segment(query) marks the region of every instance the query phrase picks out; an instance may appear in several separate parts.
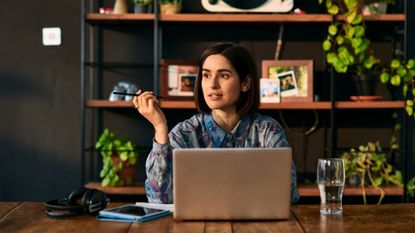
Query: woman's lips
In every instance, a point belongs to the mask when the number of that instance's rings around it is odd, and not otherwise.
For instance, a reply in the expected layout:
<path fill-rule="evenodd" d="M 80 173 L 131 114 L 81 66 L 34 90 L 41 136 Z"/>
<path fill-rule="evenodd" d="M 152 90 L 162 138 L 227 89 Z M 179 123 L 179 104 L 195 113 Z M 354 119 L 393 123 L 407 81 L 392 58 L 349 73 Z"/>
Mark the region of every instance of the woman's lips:
<path fill-rule="evenodd" d="M 217 100 L 221 99 L 223 95 L 221 94 L 208 94 L 208 99 L 211 100 Z"/>

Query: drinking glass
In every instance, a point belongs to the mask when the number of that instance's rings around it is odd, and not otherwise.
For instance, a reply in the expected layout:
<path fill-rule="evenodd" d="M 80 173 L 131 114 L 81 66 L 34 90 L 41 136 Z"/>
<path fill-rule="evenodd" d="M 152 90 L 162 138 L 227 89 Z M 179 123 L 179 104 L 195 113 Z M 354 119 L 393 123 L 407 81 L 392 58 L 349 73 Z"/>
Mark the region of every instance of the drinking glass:
<path fill-rule="evenodd" d="M 318 159 L 317 174 L 317 181 L 320 194 L 321 201 L 320 212 L 322 214 L 329 214 L 342 215 L 342 199 L 345 181 L 345 177 L 344 160 L 337 158 L 328 158 L 326 159 Z"/>

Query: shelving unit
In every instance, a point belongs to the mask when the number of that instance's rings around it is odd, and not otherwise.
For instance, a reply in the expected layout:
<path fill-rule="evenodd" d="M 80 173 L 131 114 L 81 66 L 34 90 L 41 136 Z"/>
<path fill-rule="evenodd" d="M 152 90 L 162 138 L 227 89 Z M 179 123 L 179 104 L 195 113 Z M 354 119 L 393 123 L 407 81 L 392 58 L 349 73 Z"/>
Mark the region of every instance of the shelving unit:
<path fill-rule="evenodd" d="M 329 24 L 333 20 L 331 15 L 325 14 L 302 14 L 300 15 L 290 14 L 195 14 L 185 13 L 173 15 L 159 15 L 156 8 L 155 14 L 130 14 L 110 15 L 87 12 L 85 4 L 82 4 L 81 19 L 82 41 L 81 66 L 81 159 L 85 162 L 85 153 L 83 149 L 87 147 L 85 140 L 85 113 L 86 109 L 101 111 L 107 109 L 128 109 L 133 107 L 132 102 L 122 101 L 109 101 L 95 97 L 91 98 L 87 98 L 85 85 L 87 79 L 94 79 L 94 77 L 87 77 L 85 67 L 101 70 L 116 69 L 135 69 L 148 68 L 153 69 L 153 89 L 158 94 L 159 86 L 159 63 L 163 56 L 162 52 L 163 30 L 164 26 L 192 25 L 197 24 L 203 25 L 218 24 L 235 24 L 264 25 L 293 24 L 303 25 L 318 24 Z M 106 62 L 100 57 L 99 50 L 95 60 L 87 60 L 86 51 L 86 26 L 93 28 L 121 26 L 133 26 L 150 25 L 153 29 L 153 63 L 149 64 L 137 63 L 133 61 L 127 62 Z M 326 110 L 332 113 L 337 109 L 403 109 L 405 104 L 401 101 L 383 101 L 369 102 L 335 101 L 333 98 L 332 101 L 297 103 L 261 104 L 260 109 L 265 110 Z M 399 24 L 406 23 L 408 19 L 408 14 L 388 14 L 384 15 L 365 16 L 365 20 L 369 23 L 374 24 Z M 195 104 L 191 101 L 160 100 L 161 107 L 165 109 L 195 109 Z M 82 170 L 82 182 L 85 183 L 85 166 L 83 163 Z M 333 143 L 332 148 L 336 148 L 336 136 L 333 136 Z M 403 158 L 407 161 L 406 149 L 407 145 L 404 145 L 405 152 Z M 89 43 L 93 42 L 94 38 L 91 34 Z M 335 122 L 335 118 L 331 118 L 331 122 Z M 345 19 L 340 16 L 340 20 Z M 89 81 L 91 84 L 95 81 Z"/>

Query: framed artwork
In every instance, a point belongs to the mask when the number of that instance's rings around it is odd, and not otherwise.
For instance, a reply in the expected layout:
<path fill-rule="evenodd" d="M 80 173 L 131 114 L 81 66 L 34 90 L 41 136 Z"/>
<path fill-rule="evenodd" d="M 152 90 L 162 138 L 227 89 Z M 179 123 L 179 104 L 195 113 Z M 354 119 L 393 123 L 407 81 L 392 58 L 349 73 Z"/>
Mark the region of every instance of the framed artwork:
<path fill-rule="evenodd" d="M 260 92 L 261 90 L 260 98 L 260 102 L 263 103 L 279 103 L 280 101 L 280 83 L 278 79 L 273 79 L 264 78 L 260 79 Z"/>
<path fill-rule="evenodd" d="M 262 60 L 262 79 L 268 79 L 279 80 L 280 92 L 280 102 L 313 102 L 313 60 Z"/>
<path fill-rule="evenodd" d="M 193 98 L 194 94 L 194 88 L 196 80 L 198 69 L 197 62 L 180 60 L 161 60 L 161 74 L 160 91 L 162 96 L 168 99 L 186 99 Z"/>

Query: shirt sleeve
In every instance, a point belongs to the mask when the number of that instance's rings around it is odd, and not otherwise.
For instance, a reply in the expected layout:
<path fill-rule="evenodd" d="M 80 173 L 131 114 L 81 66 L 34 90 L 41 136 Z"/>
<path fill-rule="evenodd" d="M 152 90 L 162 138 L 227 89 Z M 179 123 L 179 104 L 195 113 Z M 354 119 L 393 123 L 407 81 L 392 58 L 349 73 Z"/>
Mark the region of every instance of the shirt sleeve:
<path fill-rule="evenodd" d="M 153 138 L 153 145 L 152 149 L 147 158 L 146 163 L 146 172 L 147 178 L 145 182 L 145 186 L 147 198 L 149 202 L 154 203 L 159 203 L 168 204 L 173 203 L 173 194 L 172 153 L 173 148 L 181 148 L 186 147 L 185 143 L 181 139 L 176 132 L 178 131 L 176 126 L 169 134 L 169 142 L 165 144 L 159 144 Z"/>
<path fill-rule="evenodd" d="M 285 133 L 282 127 L 279 123 L 275 121 L 270 121 L 265 134 L 264 135 L 264 139 L 266 143 L 266 147 L 291 147 L 287 140 L 286 139 Z M 292 161 L 291 172 L 291 203 L 296 203 L 299 199 L 299 195 L 297 189 L 297 178 L 296 167 L 294 161 Z"/>

